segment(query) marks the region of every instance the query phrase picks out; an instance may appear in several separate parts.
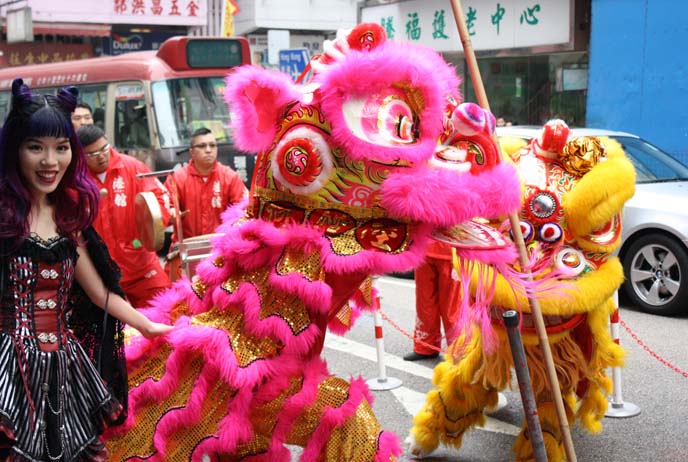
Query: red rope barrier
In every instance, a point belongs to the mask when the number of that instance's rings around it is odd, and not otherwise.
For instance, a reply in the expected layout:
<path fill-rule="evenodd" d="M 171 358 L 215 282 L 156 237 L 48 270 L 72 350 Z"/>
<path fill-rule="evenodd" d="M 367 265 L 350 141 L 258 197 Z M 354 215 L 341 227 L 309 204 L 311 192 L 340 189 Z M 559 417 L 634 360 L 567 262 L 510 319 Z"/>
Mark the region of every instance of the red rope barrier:
<path fill-rule="evenodd" d="M 688 378 L 688 372 L 684 371 L 659 355 L 641 340 L 626 324 L 622 319 L 620 323 L 633 339 L 646 351 L 652 356 L 671 369 L 685 377 Z"/>
<path fill-rule="evenodd" d="M 653 357 L 669 368 L 687 378 L 688 378 L 688 372 L 681 369 L 662 357 L 642 341 L 635 332 L 632 331 L 623 320 L 619 320 L 621 325 L 638 344 Z M 412 340 L 414 340 L 414 336 L 397 324 L 380 309 L 379 311 L 383 319 L 387 322 L 403 335 Z M 428 348 L 439 352 L 440 353 L 446 353 L 446 349 L 439 348 L 422 341 L 417 342 Z"/>
<path fill-rule="evenodd" d="M 402 328 L 388 317 L 380 308 L 379 311 L 383 319 L 386 321 L 402 334 L 413 341 L 414 341 L 414 335 L 408 332 Z M 446 350 L 437 347 L 429 344 L 421 340 L 416 340 L 416 342 L 421 344 L 426 347 L 432 350 L 436 351 L 440 353 L 446 353 Z M 446 337 L 442 336 L 442 340 Z"/>

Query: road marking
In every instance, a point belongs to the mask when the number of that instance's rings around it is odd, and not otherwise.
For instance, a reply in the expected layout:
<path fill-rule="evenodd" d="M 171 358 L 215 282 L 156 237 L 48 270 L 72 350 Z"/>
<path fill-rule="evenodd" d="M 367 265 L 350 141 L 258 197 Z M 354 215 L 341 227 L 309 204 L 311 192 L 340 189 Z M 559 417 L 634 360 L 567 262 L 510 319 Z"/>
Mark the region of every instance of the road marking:
<path fill-rule="evenodd" d="M 392 390 L 391 391 L 406 410 L 413 417 L 424 407 L 426 395 L 417 391 L 402 386 Z M 476 429 L 516 436 L 520 433 L 521 428 L 506 422 L 501 421 L 493 417 L 487 416 L 486 423 L 484 427 L 475 427 Z"/>
<path fill-rule="evenodd" d="M 375 348 L 369 346 L 329 332 L 325 339 L 324 347 L 351 355 L 373 362 L 377 362 L 377 353 Z M 385 366 L 391 368 L 431 380 L 433 375 L 433 369 L 411 362 L 405 361 L 400 357 L 384 352 Z M 422 407 L 425 401 L 425 394 L 402 386 L 391 391 L 410 415 L 414 416 Z M 478 429 L 517 436 L 521 428 L 488 416 L 486 425 Z M 505 396 L 500 393 L 497 411 L 507 405 Z"/>
<path fill-rule="evenodd" d="M 375 278 L 375 281 L 391 285 L 394 285 L 409 288 L 415 288 L 415 281 L 411 280 L 400 279 L 389 277 L 385 277 L 383 276 Z"/>
<path fill-rule="evenodd" d="M 325 338 L 325 347 L 338 351 L 350 354 L 373 362 L 377 362 L 377 353 L 375 348 L 328 332 Z M 431 380 L 433 376 L 433 369 L 411 362 L 405 361 L 400 357 L 384 352 L 384 363 L 386 367 L 392 368 Z"/>

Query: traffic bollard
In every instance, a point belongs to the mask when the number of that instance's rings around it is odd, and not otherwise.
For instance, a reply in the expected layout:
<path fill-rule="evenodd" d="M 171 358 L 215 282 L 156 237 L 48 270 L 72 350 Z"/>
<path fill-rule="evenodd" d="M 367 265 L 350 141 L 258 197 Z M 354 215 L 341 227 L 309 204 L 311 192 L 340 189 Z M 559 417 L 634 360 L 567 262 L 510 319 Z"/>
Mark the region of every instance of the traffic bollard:
<path fill-rule="evenodd" d="M 374 300 L 376 305 L 373 313 L 374 317 L 375 328 L 376 348 L 378 368 L 378 377 L 365 381 L 370 389 L 378 391 L 391 390 L 401 386 L 402 382 L 400 379 L 392 377 L 387 377 L 386 368 L 384 360 L 384 342 L 382 330 L 382 317 L 380 313 L 380 297 L 376 296 Z"/>
<path fill-rule="evenodd" d="M 625 418 L 637 416 L 641 413 L 640 407 L 632 403 L 624 402 L 622 394 L 622 388 L 621 367 L 613 367 L 612 372 L 613 390 L 610 401 L 610 405 L 605 413 L 605 417 L 616 418 Z M 620 343 L 620 320 L 618 306 L 618 292 L 615 292 L 614 297 L 615 309 L 610 318 L 610 329 L 613 341 L 618 344 Z"/>

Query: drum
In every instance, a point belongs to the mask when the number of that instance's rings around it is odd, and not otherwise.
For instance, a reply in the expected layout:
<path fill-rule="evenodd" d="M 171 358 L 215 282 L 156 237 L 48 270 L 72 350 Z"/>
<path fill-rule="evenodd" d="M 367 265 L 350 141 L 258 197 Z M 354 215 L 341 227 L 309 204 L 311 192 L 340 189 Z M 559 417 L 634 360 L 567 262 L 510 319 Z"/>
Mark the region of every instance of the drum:
<path fill-rule="evenodd" d="M 170 252 L 167 256 L 167 263 L 166 268 L 169 274 L 170 280 L 174 282 L 182 277 L 183 275 L 190 279 L 195 273 L 195 269 L 198 263 L 210 255 L 212 247 L 210 241 L 211 238 L 222 235 L 215 232 L 215 234 L 209 234 L 196 236 L 184 239 L 181 243 L 175 243 L 172 247 Z"/>
<path fill-rule="evenodd" d="M 138 193 L 135 198 L 135 216 L 139 239 L 145 248 L 150 251 L 156 252 L 162 248 L 164 244 L 164 227 L 160 205 L 154 193 L 149 191 Z"/>

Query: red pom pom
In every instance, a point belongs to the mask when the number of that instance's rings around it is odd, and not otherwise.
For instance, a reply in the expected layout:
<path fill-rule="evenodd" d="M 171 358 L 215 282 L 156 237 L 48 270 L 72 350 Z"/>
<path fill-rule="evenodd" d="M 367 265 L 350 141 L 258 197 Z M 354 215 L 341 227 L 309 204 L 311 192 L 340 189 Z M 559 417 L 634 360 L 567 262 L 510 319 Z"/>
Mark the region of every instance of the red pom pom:
<path fill-rule="evenodd" d="M 348 35 L 347 40 L 350 49 L 361 51 L 365 50 L 368 51 L 378 46 L 384 42 L 386 38 L 386 34 L 383 28 L 378 23 L 363 23 L 356 26 Z"/>
<path fill-rule="evenodd" d="M 561 153 L 568 139 L 570 130 L 566 123 L 563 121 L 558 119 L 556 120 L 552 120 L 546 123 L 543 129 L 539 142 L 538 141 L 539 147 L 545 151 L 556 153 Z"/>

